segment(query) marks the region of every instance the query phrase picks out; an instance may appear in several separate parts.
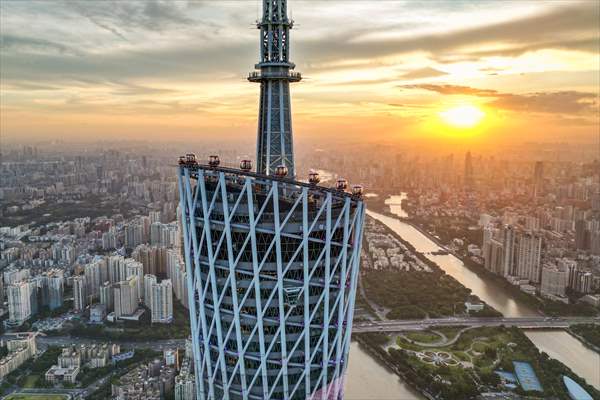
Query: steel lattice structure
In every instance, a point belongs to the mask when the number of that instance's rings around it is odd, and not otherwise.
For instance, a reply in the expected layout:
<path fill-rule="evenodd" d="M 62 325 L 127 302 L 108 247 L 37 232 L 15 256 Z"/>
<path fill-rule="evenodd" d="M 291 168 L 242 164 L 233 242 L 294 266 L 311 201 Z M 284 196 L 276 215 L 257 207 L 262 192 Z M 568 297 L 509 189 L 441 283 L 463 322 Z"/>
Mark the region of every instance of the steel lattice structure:
<path fill-rule="evenodd" d="M 257 172 L 271 176 L 279 165 L 287 166 L 290 176 L 295 176 L 289 83 L 300 81 L 301 77 L 300 73 L 289 71 L 294 69 L 295 65 L 289 61 L 290 40 L 289 32 L 294 23 L 287 18 L 287 0 L 263 0 L 263 15 L 261 20 L 257 22 L 257 26 L 260 30 L 260 62 L 254 66 L 261 71 L 251 72 L 248 78 L 251 82 L 260 82 L 260 99 L 257 140 Z"/>
<path fill-rule="evenodd" d="M 343 395 L 343 378 L 347 364 L 361 247 L 364 204 L 359 198 L 342 191 L 233 169 L 183 165 L 179 167 L 179 185 L 194 356 L 198 399 L 341 399 Z"/>

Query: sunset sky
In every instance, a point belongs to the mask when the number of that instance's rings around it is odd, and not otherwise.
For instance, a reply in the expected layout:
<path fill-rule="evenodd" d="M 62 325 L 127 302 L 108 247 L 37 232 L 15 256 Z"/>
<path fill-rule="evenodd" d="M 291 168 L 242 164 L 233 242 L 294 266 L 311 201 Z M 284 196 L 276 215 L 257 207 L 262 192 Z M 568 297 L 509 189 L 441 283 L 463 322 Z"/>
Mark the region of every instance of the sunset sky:
<path fill-rule="evenodd" d="M 439 140 L 466 140 L 496 142 L 523 140 L 592 142 L 598 139 L 600 67 L 600 2 L 593 0 L 509 1 L 289 1 L 290 14 L 297 23 L 291 33 L 291 58 L 306 78 L 292 87 L 294 134 L 301 138 L 347 138 L 366 141 Z M 74 139 L 163 139 L 216 138 L 233 141 L 243 137 L 255 140 L 258 87 L 245 79 L 258 59 L 258 31 L 253 24 L 260 10 L 260 1 L 162 2 L 140 1 L 1 1 L 0 6 L 1 139 L 5 140 Z M 478 120 L 471 127 L 451 122 L 458 107 Z"/>

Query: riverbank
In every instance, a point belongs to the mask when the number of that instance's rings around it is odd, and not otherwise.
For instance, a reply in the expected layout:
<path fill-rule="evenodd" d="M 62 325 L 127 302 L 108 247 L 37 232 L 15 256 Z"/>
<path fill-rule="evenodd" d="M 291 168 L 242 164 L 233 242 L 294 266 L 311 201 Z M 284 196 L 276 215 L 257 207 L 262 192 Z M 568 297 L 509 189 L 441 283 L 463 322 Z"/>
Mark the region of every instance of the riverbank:
<path fill-rule="evenodd" d="M 420 230 L 384 210 L 389 206 L 383 203 L 387 197 L 369 200 L 368 211 L 371 216 L 377 219 L 411 244 L 413 248 L 424 255 L 457 280 L 463 285 L 473 290 L 478 296 L 508 317 L 523 317 L 540 315 L 538 311 L 529 307 L 520 298 L 514 298 L 514 293 L 498 281 L 499 277 L 495 277 L 484 275 L 465 266 L 458 258 L 450 255 L 435 255 L 435 251 L 440 248 L 431 238 Z M 578 375 L 583 377 L 599 389 L 598 354 L 581 343 L 577 338 L 563 330 L 548 332 L 525 332 L 538 349 L 548 354 L 552 358 L 568 366 Z M 372 210 L 384 211 L 383 215 Z M 402 210 L 396 209 L 399 214 L 403 215 Z"/>
<path fill-rule="evenodd" d="M 350 344 L 349 361 L 345 376 L 344 389 L 344 399 L 351 400 L 364 400 L 368 399 L 387 400 L 424 400 L 424 396 L 411 385 L 401 378 L 378 358 L 372 354 L 354 338 Z"/>
<path fill-rule="evenodd" d="M 600 348 L 597 344 L 593 343 L 589 340 L 582 334 L 577 332 L 579 325 L 577 325 L 569 328 L 565 330 L 569 333 L 569 334 L 577 339 L 584 345 L 591 350 L 596 352 L 600 354 Z M 600 326 L 596 326 L 594 327 L 600 331 Z"/>
<path fill-rule="evenodd" d="M 418 385 L 415 380 L 411 378 L 408 374 L 400 370 L 392 361 L 388 352 L 379 345 L 373 343 L 372 335 L 374 336 L 379 334 L 357 334 L 359 335 L 353 335 L 353 340 L 356 340 L 359 344 L 359 346 L 373 358 L 381 363 L 389 370 L 395 374 L 411 387 L 428 400 L 435 400 L 435 397 L 426 390 Z"/>
<path fill-rule="evenodd" d="M 492 317 L 503 316 L 500 312 L 472 293 L 470 289 L 461 284 L 458 280 L 446 272 L 436 263 L 425 256 L 412 245 L 383 223 L 368 215 L 368 222 L 365 229 L 370 229 L 380 235 L 381 240 L 385 240 L 383 234 L 396 241 L 395 247 L 384 247 L 371 249 L 369 243 L 365 243 L 366 256 L 371 261 L 366 264 L 372 264 L 371 255 L 373 251 L 382 253 L 384 248 L 388 252 L 400 248 L 405 265 L 396 267 L 388 266 L 381 269 L 369 268 L 363 268 L 361 275 L 361 289 L 360 294 L 364 296 L 367 303 L 373 302 L 377 309 L 386 310 L 383 319 L 416 319 L 437 318 L 453 316 L 467 312 L 465 303 L 469 302 L 473 303 L 480 302 L 485 306 L 482 310 L 470 313 L 475 316 L 486 317 Z M 390 246 L 394 246 L 392 239 L 387 239 Z M 407 260 L 412 267 L 406 267 Z M 365 239 L 370 235 L 368 230 Z"/>
<path fill-rule="evenodd" d="M 598 310 L 589 304 L 581 303 L 577 303 L 565 304 L 538 297 L 521 291 L 519 287 L 511 284 L 503 277 L 490 272 L 467 256 L 462 255 L 449 249 L 445 243 L 438 237 L 434 235 L 411 218 L 399 216 L 391 212 L 389 204 L 385 204 L 385 195 L 384 198 L 369 202 L 369 209 L 386 216 L 387 217 L 394 218 L 403 223 L 409 225 L 436 245 L 446 251 L 462 263 L 467 269 L 475 274 L 482 280 L 498 286 L 515 300 L 520 302 L 534 311 L 536 315 L 551 316 L 591 316 L 598 315 Z M 435 252 L 427 252 L 432 256 L 436 256 Z"/>
<path fill-rule="evenodd" d="M 402 336 L 390 336 L 379 333 L 356 335 L 356 338 L 373 357 L 378 359 L 389 369 L 429 398 L 444 399 L 473 398 L 483 392 L 495 392 L 511 390 L 520 395 L 532 395 L 545 398 L 568 398 L 567 392 L 562 382 L 562 376 L 568 376 L 577 382 L 596 398 L 600 392 L 594 388 L 593 382 L 587 382 L 561 362 L 540 351 L 522 330 L 517 328 L 495 327 L 481 327 L 460 331 L 452 342 L 431 346 L 417 343 Z M 513 373 L 515 362 L 527 363 L 540 381 L 539 391 L 527 392 L 521 387 L 513 388 L 502 386 L 500 377 L 494 372 L 498 370 Z"/>

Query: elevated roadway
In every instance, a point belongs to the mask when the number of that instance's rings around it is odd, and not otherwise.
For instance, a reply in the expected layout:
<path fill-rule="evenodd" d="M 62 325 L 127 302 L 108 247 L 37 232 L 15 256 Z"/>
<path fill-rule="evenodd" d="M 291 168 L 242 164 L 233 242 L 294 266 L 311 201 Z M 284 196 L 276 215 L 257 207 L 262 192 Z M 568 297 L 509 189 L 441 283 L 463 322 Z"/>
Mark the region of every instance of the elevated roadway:
<path fill-rule="evenodd" d="M 415 320 L 393 320 L 366 322 L 355 323 L 353 326 L 353 333 L 382 332 L 417 331 L 442 326 L 457 326 L 474 327 L 497 326 L 518 327 L 524 329 L 564 329 L 575 324 L 584 324 L 593 323 L 600 324 L 600 317 L 593 318 L 587 317 L 530 317 L 508 318 L 503 317 L 487 318 L 477 318 L 473 317 L 461 318 L 446 318 Z"/>
<path fill-rule="evenodd" d="M 594 323 L 600 325 L 600 317 L 541 317 L 520 317 L 516 318 L 494 317 L 481 318 L 471 317 L 456 318 L 454 317 L 418 320 L 392 320 L 365 322 L 357 322 L 353 324 L 353 333 L 382 332 L 418 331 L 443 326 L 455 326 L 474 327 L 497 326 L 518 327 L 524 329 L 565 329 L 574 324 L 587 324 Z M 64 346 L 72 344 L 91 344 L 109 341 L 117 343 L 124 347 L 131 348 L 151 348 L 156 350 L 171 349 L 176 347 L 183 348 L 185 344 L 185 339 L 145 340 L 108 340 L 81 338 L 66 336 L 46 336 L 38 333 L 37 341 L 39 346 Z M 17 334 L 6 333 L 0 336 L 0 340 L 10 340 Z"/>

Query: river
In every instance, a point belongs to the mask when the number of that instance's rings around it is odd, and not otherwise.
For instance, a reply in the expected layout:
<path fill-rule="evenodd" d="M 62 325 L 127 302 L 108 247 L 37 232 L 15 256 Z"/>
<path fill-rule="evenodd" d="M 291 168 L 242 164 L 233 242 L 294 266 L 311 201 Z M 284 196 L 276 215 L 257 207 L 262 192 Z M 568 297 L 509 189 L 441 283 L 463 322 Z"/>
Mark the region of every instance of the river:
<path fill-rule="evenodd" d="M 358 342 L 352 342 L 350 346 L 350 352 L 348 369 L 346 373 L 345 396 L 345 400 L 419 400 L 424 398 L 419 393 L 414 390 L 399 377 L 395 373 L 391 372 L 359 346 Z"/>
<path fill-rule="evenodd" d="M 368 215 L 383 223 L 405 240 L 412 244 L 418 252 L 424 253 L 426 257 L 438 264 L 443 270 L 472 291 L 476 295 L 488 304 L 505 315 L 511 317 L 532 316 L 539 315 L 536 310 L 511 298 L 509 292 L 500 285 L 494 282 L 488 282 L 464 266 L 463 262 L 453 255 L 433 255 L 429 253 L 443 249 L 414 227 L 398 219 L 367 210 Z M 401 217 L 407 216 L 400 204 L 405 195 L 391 197 L 386 201 L 393 213 Z"/>
<path fill-rule="evenodd" d="M 547 353 L 550 357 L 558 360 L 570 368 L 581 377 L 585 379 L 590 384 L 600 391 L 600 355 L 587 347 L 565 331 L 541 331 L 527 331 L 525 332 L 529 339 L 537 346 L 539 350 Z"/>
<path fill-rule="evenodd" d="M 423 253 L 442 268 L 445 272 L 452 276 L 465 286 L 471 289 L 474 294 L 506 316 L 516 317 L 538 315 L 534 309 L 512 298 L 508 292 L 501 286 L 492 282 L 485 281 L 465 266 L 460 259 L 452 255 L 432 255 L 428 253 L 442 249 L 438 245 L 414 227 L 396 218 L 387 216 L 371 211 L 367 211 L 368 215 L 382 222 L 405 240 L 412 244 L 416 250 Z M 600 356 L 583 345 L 576 339 L 564 331 L 527 331 L 527 335 L 538 348 L 566 365 L 600 391 Z M 405 213 L 401 206 L 401 201 L 405 198 L 405 194 L 398 196 L 392 196 L 385 202 L 390 206 L 391 212 L 401 217 L 406 217 Z M 360 348 L 355 348 L 355 352 L 351 352 L 349 370 L 351 376 L 356 376 L 361 369 L 357 366 L 353 366 L 354 360 L 358 359 L 357 363 L 366 363 L 364 353 L 355 353 Z M 376 369 L 367 377 L 361 376 L 353 379 L 357 379 L 365 385 L 370 387 L 378 384 L 379 378 L 383 373 Z M 364 399 L 413 399 L 419 397 L 409 397 L 414 394 L 401 394 L 407 397 L 364 397 Z M 355 389 L 360 396 L 359 389 L 348 382 L 348 398 L 357 399 L 361 397 L 350 397 Z M 354 354 L 360 354 L 353 359 Z M 399 389 L 395 388 L 391 392 Z"/>

